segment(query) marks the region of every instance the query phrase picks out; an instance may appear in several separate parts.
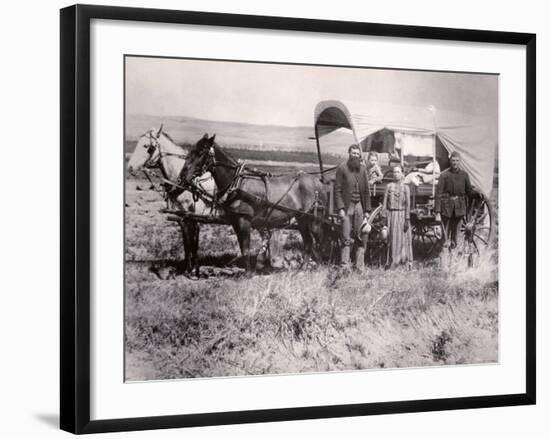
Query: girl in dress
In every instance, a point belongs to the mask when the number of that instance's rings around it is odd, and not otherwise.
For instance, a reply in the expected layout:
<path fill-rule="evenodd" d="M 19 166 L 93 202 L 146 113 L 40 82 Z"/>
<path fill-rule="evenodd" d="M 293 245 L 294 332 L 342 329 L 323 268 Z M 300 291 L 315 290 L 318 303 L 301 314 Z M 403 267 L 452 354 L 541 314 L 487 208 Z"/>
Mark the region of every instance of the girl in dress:
<path fill-rule="evenodd" d="M 412 248 L 412 233 L 410 223 L 410 190 L 408 185 L 403 182 L 403 174 L 401 166 L 394 166 L 393 171 L 395 181 L 387 185 L 385 192 L 383 203 L 383 210 L 386 214 L 388 231 L 388 247 L 386 268 L 391 268 L 401 265 L 406 265 L 409 270 L 412 266 L 413 257 Z"/>

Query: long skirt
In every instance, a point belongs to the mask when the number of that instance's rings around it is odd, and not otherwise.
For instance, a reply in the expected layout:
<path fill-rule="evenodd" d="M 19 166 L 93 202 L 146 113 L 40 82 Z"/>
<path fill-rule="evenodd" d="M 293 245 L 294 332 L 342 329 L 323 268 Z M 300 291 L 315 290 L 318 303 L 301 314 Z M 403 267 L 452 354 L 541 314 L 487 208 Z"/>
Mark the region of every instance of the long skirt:
<path fill-rule="evenodd" d="M 390 210 L 388 213 L 388 237 L 387 266 L 390 267 L 394 267 L 401 264 L 411 264 L 413 260 L 412 243 L 412 232 L 410 226 L 406 233 L 404 230 L 405 222 L 405 210 Z"/>

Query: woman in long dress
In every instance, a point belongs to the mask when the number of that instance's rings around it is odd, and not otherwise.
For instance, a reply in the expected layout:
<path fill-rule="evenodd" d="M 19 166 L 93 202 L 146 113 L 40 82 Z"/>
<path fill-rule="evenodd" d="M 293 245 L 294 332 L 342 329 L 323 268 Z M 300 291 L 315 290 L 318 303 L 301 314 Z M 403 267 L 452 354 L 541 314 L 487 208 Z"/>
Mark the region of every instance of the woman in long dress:
<path fill-rule="evenodd" d="M 388 231 L 388 245 L 386 267 L 391 268 L 401 265 L 405 265 L 410 269 L 412 265 L 413 258 L 412 247 L 412 233 L 410 223 L 410 190 L 408 185 L 404 183 L 402 168 L 399 166 L 394 166 L 393 171 L 395 181 L 387 185 L 385 192 L 383 203 L 383 210 L 386 214 Z"/>

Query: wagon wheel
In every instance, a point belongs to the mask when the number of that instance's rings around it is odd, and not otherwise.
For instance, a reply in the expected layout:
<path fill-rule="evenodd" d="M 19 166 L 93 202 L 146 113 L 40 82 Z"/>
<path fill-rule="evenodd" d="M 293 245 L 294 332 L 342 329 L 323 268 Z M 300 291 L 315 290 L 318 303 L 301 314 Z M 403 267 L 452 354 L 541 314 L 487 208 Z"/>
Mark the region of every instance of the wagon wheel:
<path fill-rule="evenodd" d="M 411 222 L 413 243 L 413 251 L 415 251 L 415 258 L 417 258 L 421 255 L 426 259 L 435 256 L 442 248 L 445 240 L 442 228 L 442 224 L 438 222 L 434 222 L 430 217 L 424 220 L 412 220 Z"/>
<path fill-rule="evenodd" d="M 368 237 L 367 246 L 367 256 L 369 264 L 374 265 L 384 265 L 385 261 L 387 246 L 387 237 L 384 237 L 382 232 L 384 227 L 386 224 L 386 220 L 382 213 L 382 205 L 379 205 L 371 214 L 369 217 L 368 222 L 371 226 L 371 230 Z"/>
<path fill-rule="evenodd" d="M 494 212 L 489 200 L 482 194 L 477 197 L 471 198 L 468 204 L 468 209 L 460 225 L 458 241 L 457 246 L 460 252 L 468 258 L 468 265 L 472 267 L 475 257 L 479 256 L 480 252 L 491 245 L 494 231 Z"/>

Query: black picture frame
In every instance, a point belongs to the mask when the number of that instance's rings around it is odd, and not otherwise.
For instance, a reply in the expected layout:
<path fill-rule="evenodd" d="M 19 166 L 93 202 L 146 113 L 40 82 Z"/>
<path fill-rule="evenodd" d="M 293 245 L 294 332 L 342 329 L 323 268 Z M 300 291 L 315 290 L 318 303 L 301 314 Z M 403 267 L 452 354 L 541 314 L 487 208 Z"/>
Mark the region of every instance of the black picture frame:
<path fill-rule="evenodd" d="M 76 434 L 183 427 L 356 416 L 536 404 L 536 329 L 535 302 L 536 276 L 536 74 L 536 34 L 367 23 L 168 10 L 79 5 L 62 8 L 60 15 L 61 153 L 60 157 L 61 175 L 61 215 L 60 364 L 60 428 Z M 120 419 L 90 420 L 90 140 L 90 23 L 91 19 L 122 20 L 263 29 L 395 37 L 520 45 L 526 47 L 526 176 L 526 320 L 525 393 L 487 396 L 291 408 L 215 413 L 187 414 Z"/>

